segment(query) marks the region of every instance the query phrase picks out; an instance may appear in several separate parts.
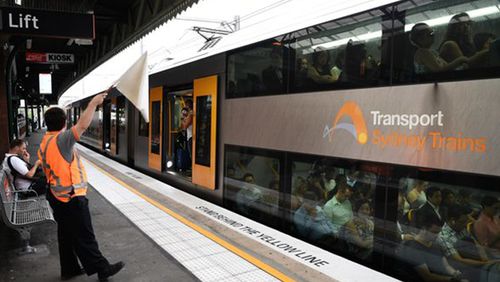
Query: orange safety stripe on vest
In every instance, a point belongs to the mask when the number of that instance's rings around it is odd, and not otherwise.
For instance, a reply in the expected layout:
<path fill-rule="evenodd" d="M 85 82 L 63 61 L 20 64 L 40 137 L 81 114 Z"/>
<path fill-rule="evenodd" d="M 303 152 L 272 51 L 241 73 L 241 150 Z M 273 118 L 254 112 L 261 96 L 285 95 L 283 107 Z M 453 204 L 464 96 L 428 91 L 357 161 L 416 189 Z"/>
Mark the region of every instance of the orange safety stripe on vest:
<path fill-rule="evenodd" d="M 87 177 L 78 154 L 73 150 L 73 159 L 69 164 L 64 158 L 60 152 L 56 141 L 58 134 L 46 134 L 42 140 L 38 154 L 39 157 L 42 161 L 42 166 L 50 185 L 51 192 L 60 202 L 69 202 L 73 197 L 80 196 L 85 196 L 87 191 Z"/>

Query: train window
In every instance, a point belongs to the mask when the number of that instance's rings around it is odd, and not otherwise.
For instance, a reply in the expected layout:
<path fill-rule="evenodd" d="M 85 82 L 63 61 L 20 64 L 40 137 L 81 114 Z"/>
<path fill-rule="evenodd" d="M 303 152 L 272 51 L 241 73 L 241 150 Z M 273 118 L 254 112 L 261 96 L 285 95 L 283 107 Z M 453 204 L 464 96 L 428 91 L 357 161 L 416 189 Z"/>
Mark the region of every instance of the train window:
<path fill-rule="evenodd" d="M 161 116 L 160 111 L 161 102 L 157 101 L 153 101 L 155 102 L 152 102 L 152 112 L 151 117 L 152 115 L 151 126 L 151 153 L 156 154 L 160 154 L 161 131 L 160 126 L 161 122 L 159 117 Z"/>
<path fill-rule="evenodd" d="M 118 116 L 118 129 L 120 134 L 125 134 L 126 132 L 127 121 L 126 108 L 126 102 L 124 97 L 119 97 L 117 98 Z"/>
<path fill-rule="evenodd" d="M 100 107 L 98 107 L 94 113 L 91 123 L 88 128 L 83 134 L 82 136 L 85 141 L 87 141 L 93 146 L 97 148 L 101 148 L 102 144 L 103 136 L 103 109 L 101 105 Z"/>
<path fill-rule="evenodd" d="M 498 281 L 499 269 L 498 259 L 500 254 L 500 209 L 500 192 L 480 189 L 463 185 L 458 185 L 407 177 L 402 177 L 391 182 L 399 184 L 398 209 L 398 217 L 397 221 L 398 233 L 395 244 L 399 245 L 396 252 L 397 268 L 398 275 L 405 281 L 434 281 L 438 279 L 453 281 L 460 281 L 464 279 L 470 281 Z M 454 177 L 447 176 L 451 181 Z"/>
<path fill-rule="evenodd" d="M 353 167 L 340 166 L 332 160 L 324 158 L 309 161 L 293 161 L 292 166 L 292 181 L 290 214 L 293 224 L 293 231 L 300 237 L 324 248 L 362 260 L 370 260 L 373 250 L 374 222 L 373 218 L 374 200 L 374 193 L 377 180 L 377 176 L 373 173 L 358 170 Z"/>
<path fill-rule="evenodd" d="M 293 33 L 294 41 L 291 45 L 292 54 L 291 59 L 292 64 L 291 69 L 293 74 L 291 84 L 292 91 L 301 92 L 313 90 L 332 89 L 343 87 L 362 87 L 380 84 L 383 42 L 382 36 L 385 26 L 382 18 L 384 14 L 382 10 L 374 10 L 369 12 L 354 16 L 337 20 L 307 28 Z"/>
<path fill-rule="evenodd" d="M 254 96 L 274 94 L 280 94 L 285 91 L 286 79 L 286 73 L 284 63 L 287 49 L 282 46 L 282 37 L 262 42 L 229 55 L 228 58 L 227 73 L 228 77 L 227 81 L 226 92 L 228 98 Z"/>
<path fill-rule="evenodd" d="M 264 152 L 256 152 L 241 148 L 243 149 L 226 149 L 225 162 L 224 189 L 225 187 L 225 201 L 228 206 L 242 214 L 260 222 L 276 225 L 278 221 L 274 220 L 278 217 L 279 207 L 279 190 L 280 184 L 279 179 L 280 163 L 279 159 Z"/>
<path fill-rule="evenodd" d="M 144 137 L 149 137 L 149 123 L 146 122 L 142 116 L 137 110 L 136 113 L 137 114 L 139 115 L 139 130 L 138 135 Z"/>
<path fill-rule="evenodd" d="M 210 167 L 211 147 L 211 137 L 212 135 L 211 130 L 212 114 L 211 116 L 212 108 L 212 101 L 211 96 L 200 96 L 196 98 L 197 109 L 196 118 L 197 116 L 196 132 L 195 159 L 195 163 L 206 166 Z"/>
<path fill-rule="evenodd" d="M 396 22 L 400 27 L 394 35 L 394 83 L 401 83 L 409 81 L 428 81 L 486 77 L 499 74 L 491 69 L 500 67 L 500 41 L 496 37 L 500 31 L 500 10 L 498 1 L 484 0 L 472 1 L 410 1 L 401 3 L 398 9 L 404 11 L 396 15 Z"/>

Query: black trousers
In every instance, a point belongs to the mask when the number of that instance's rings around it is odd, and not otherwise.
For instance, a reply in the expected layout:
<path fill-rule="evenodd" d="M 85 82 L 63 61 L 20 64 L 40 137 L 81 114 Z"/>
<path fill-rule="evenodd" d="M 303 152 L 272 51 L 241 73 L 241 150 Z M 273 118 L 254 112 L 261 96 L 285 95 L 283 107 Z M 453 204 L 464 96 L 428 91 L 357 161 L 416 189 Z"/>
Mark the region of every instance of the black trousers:
<path fill-rule="evenodd" d="M 66 203 L 60 202 L 53 196 L 51 191 L 47 191 L 47 198 L 54 212 L 55 219 L 58 224 L 58 241 L 60 258 L 61 272 L 61 276 L 69 276 L 80 271 L 79 259 L 87 275 L 91 275 L 109 266 L 109 262 L 100 252 L 93 230 L 88 204 L 88 199 L 83 196 L 74 197 L 70 202 Z"/>

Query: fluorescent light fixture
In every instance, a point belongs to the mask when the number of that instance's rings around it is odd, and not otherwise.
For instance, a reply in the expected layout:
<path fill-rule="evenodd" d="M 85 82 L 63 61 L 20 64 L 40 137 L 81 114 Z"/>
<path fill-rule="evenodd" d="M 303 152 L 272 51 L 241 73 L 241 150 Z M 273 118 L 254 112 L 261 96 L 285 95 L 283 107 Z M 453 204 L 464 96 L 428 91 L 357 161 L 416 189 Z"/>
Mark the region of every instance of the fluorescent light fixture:
<path fill-rule="evenodd" d="M 313 50 L 319 47 L 329 49 L 347 44 L 349 40 L 358 41 L 368 41 L 372 39 L 379 38 L 382 36 L 382 31 L 376 31 L 372 32 L 337 40 L 325 43 L 323 43 L 311 46 Z M 500 13 L 500 5 L 495 5 L 486 7 L 468 11 L 466 12 L 470 17 L 472 19 L 493 14 Z M 446 16 L 440 17 L 424 21 L 420 21 L 427 24 L 430 26 L 438 26 L 448 24 L 453 15 L 448 15 Z M 404 28 L 405 32 L 409 32 L 413 27 L 415 23 L 410 24 L 406 24 Z"/>
<path fill-rule="evenodd" d="M 74 43 L 78 45 L 93 45 L 93 41 L 90 39 L 74 39 Z"/>
<path fill-rule="evenodd" d="M 52 89 L 51 74 L 49 73 L 40 73 L 39 76 L 39 93 L 42 94 L 52 94 Z"/>

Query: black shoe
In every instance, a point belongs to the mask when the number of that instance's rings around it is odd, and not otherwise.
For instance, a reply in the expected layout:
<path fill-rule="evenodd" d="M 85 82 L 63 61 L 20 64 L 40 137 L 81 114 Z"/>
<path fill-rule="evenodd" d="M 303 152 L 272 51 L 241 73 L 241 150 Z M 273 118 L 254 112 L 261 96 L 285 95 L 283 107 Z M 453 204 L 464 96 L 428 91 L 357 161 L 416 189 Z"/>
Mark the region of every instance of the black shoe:
<path fill-rule="evenodd" d="M 125 264 L 121 261 L 118 262 L 110 265 L 106 268 L 103 270 L 98 272 L 98 278 L 100 282 L 104 282 L 109 280 L 106 279 L 114 275 L 120 271 L 124 266 Z"/>
<path fill-rule="evenodd" d="M 65 275 L 61 275 L 61 280 L 64 281 L 69 280 L 75 277 L 80 275 L 85 274 L 85 271 L 82 267 L 79 271 L 69 274 Z"/>

